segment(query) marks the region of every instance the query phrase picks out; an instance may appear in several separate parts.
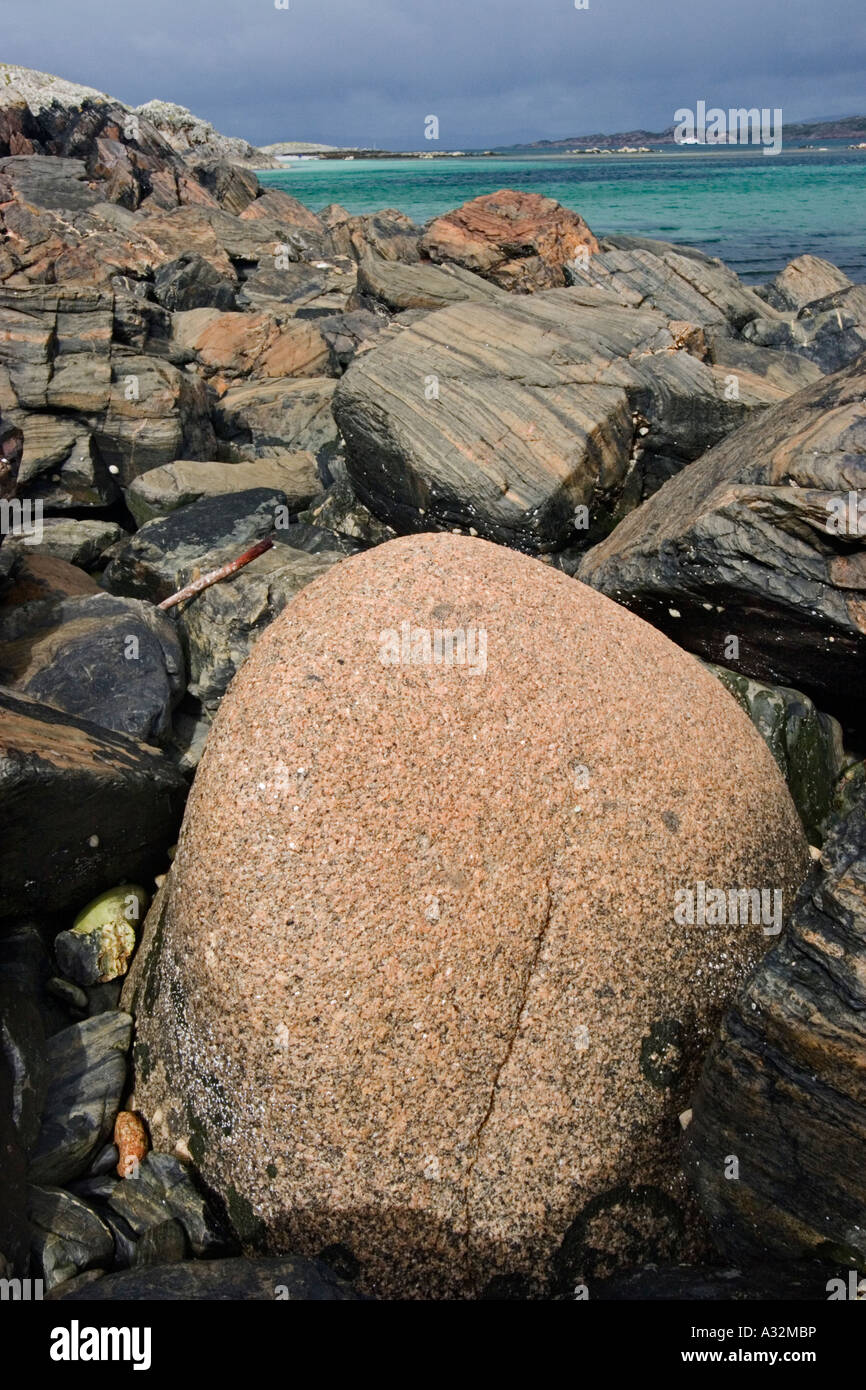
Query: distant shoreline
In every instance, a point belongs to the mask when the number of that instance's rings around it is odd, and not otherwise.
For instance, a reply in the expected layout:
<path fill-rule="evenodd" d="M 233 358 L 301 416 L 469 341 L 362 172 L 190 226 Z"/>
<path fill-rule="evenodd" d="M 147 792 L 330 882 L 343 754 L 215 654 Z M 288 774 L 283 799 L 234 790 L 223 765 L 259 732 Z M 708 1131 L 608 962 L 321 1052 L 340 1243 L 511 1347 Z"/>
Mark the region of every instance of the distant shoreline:
<path fill-rule="evenodd" d="M 738 144 L 725 146 L 695 145 L 673 145 L 656 148 L 628 148 L 608 149 L 598 148 L 567 150 L 532 149 L 505 151 L 394 151 L 357 149 L 299 152 L 284 156 L 276 156 L 282 169 L 294 168 L 299 162 L 345 162 L 368 163 L 393 160 L 410 161 L 431 161 L 496 159 L 505 162 L 520 160 L 547 161 L 607 158 L 613 156 L 619 159 L 659 156 L 683 158 L 745 155 L 752 156 L 759 150 L 759 146 Z M 852 144 L 837 140 L 824 145 L 794 144 L 784 146 L 780 154 L 812 154 L 866 151 L 866 144 Z M 270 166 L 263 166 L 255 172 L 281 172 Z"/>

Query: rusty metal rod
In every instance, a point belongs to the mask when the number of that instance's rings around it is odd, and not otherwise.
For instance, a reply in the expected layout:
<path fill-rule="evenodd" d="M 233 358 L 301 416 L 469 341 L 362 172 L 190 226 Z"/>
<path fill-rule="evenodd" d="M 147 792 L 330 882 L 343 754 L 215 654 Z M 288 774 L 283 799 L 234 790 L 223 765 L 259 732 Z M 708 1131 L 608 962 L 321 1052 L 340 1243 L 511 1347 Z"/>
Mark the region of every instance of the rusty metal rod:
<path fill-rule="evenodd" d="M 273 547 L 274 542 L 272 537 L 267 537 L 257 543 L 237 558 L 195 580 L 157 605 L 159 609 L 166 610 L 189 598 L 193 597 L 207 588 L 236 573 L 246 565 Z"/>

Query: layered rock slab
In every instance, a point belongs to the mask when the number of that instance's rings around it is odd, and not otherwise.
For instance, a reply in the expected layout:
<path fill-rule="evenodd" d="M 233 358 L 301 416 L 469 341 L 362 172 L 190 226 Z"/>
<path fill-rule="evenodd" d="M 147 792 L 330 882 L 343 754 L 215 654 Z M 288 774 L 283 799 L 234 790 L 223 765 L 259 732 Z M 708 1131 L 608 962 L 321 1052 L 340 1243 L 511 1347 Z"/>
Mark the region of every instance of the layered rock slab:
<path fill-rule="evenodd" d="M 647 238 L 622 236 L 604 238 L 594 253 L 571 261 L 567 268 L 569 282 L 603 288 L 623 304 L 644 308 L 654 308 L 672 318 L 703 326 L 725 326 L 729 332 L 738 330 L 753 319 L 773 313 L 753 290 L 742 284 L 737 275 L 719 260 L 708 256 L 696 249 Z"/>
<path fill-rule="evenodd" d="M 834 823 L 814 878 L 801 892 L 785 936 L 772 948 L 738 996 L 705 1063 L 693 1103 L 694 1119 L 685 1134 L 684 1161 L 721 1249 L 727 1257 L 773 1260 L 825 1258 L 845 1280 L 851 1267 L 862 1269 L 866 1254 L 866 1170 L 862 1159 L 866 1137 L 866 798 L 862 789 L 849 814 Z M 738 1181 L 730 1181 L 731 1157 L 737 1160 Z"/>
<path fill-rule="evenodd" d="M 677 1171 L 677 1117 L 717 1018 L 766 942 L 761 925 L 689 927 L 674 923 L 675 890 L 701 880 L 725 887 L 772 886 L 791 899 L 805 871 L 805 841 L 773 757 L 730 695 L 698 663 L 623 610 L 547 566 L 476 539 L 429 535 L 397 540 L 345 561 L 307 587 L 264 634 L 223 701 L 203 756 L 171 875 L 152 911 L 123 999 L 137 1015 L 135 1098 L 161 1148 L 186 1142 L 206 1183 L 221 1194 L 246 1247 L 314 1253 L 338 1243 L 359 1259 L 365 1290 L 419 1296 L 478 1293 L 498 1276 L 520 1275 L 546 1289 L 561 1245 L 592 1274 L 641 1257 L 679 1258 L 695 1235 Z M 473 664 L 424 664 L 423 631 L 463 632 Z M 415 631 L 415 661 L 384 664 L 401 649 L 404 622 Z"/>
<path fill-rule="evenodd" d="M 802 391 L 746 425 L 671 480 L 582 560 L 579 577 L 671 634 L 681 644 L 715 662 L 723 659 L 727 637 L 738 637 L 738 656 L 727 663 L 746 675 L 775 684 L 796 686 L 848 725 L 862 727 L 862 688 L 866 670 L 866 525 L 861 499 L 866 479 L 866 358 Z"/>
<path fill-rule="evenodd" d="M 683 346 L 680 329 L 658 312 L 622 306 L 603 289 L 575 287 L 542 292 L 510 302 L 458 304 L 428 315 L 357 358 L 335 388 L 333 412 L 346 443 L 348 472 L 363 502 L 401 532 L 458 526 L 475 529 L 483 537 L 536 553 L 575 542 L 574 508 L 587 506 L 592 524 L 606 529 L 628 478 L 638 500 L 655 475 L 669 476 L 741 423 L 760 398 L 726 399 L 724 369 L 710 366 Z"/>

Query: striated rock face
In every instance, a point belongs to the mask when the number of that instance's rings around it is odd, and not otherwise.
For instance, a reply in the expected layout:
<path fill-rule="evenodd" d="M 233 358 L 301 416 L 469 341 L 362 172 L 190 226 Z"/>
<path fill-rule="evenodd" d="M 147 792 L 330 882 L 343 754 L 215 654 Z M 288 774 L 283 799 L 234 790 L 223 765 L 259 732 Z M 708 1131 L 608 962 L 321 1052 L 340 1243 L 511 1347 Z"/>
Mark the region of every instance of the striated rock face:
<path fill-rule="evenodd" d="M 675 891 L 696 883 L 777 888 L 789 902 L 805 872 L 805 842 L 781 776 L 763 741 L 714 677 L 655 631 L 564 575 L 498 546 L 446 534 L 398 540 L 344 562 L 305 589 L 260 640 L 220 708 L 196 779 L 171 876 L 153 909 L 123 999 L 137 1015 L 135 1096 L 158 1146 L 186 1142 L 206 1182 L 221 1193 L 246 1246 L 312 1253 L 337 1243 L 359 1260 L 364 1290 L 403 1295 L 476 1294 L 501 1276 L 523 1277 L 534 1291 L 645 1259 L 687 1257 L 696 1236 L 677 1167 L 677 1118 L 721 1009 L 768 943 L 760 925 L 680 926 L 674 920 Z M 420 630 L 464 632 L 472 664 L 425 664 Z M 416 629 L 413 663 L 382 664 L 398 656 L 402 622 Z"/>
<path fill-rule="evenodd" d="M 839 290 L 809 304 L 797 311 L 771 319 L 757 318 L 745 326 L 744 335 L 748 341 L 762 348 L 800 354 L 817 365 L 823 373 L 834 372 L 853 362 L 866 351 L 866 286 L 853 285 L 846 289 Z"/>
<path fill-rule="evenodd" d="M 102 200 L 135 209 L 142 204 L 173 208 L 183 203 L 217 204 L 190 168 L 148 121 L 140 119 L 125 105 L 100 93 L 89 94 L 89 89 L 80 89 L 69 97 L 47 86 L 37 99 L 25 77 L 19 77 L 3 89 L 0 134 L 0 156 L 55 156 L 84 160 L 89 178 L 101 185 Z M 34 78 L 48 75 L 33 73 Z"/>
<path fill-rule="evenodd" d="M 428 264 L 407 264 L 368 256 L 358 265 L 357 292 L 366 299 L 376 301 L 395 313 L 409 309 L 436 309 L 467 300 L 493 302 L 504 299 L 504 292 L 499 291 L 480 277 L 455 266 L 434 267 Z"/>
<path fill-rule="evenodd" d="M 20 479 L 28 494 L 58 508 L 103 507 L 117 498 L 117 481 L 128 483 L 140 473 L 180 458 L 213 457 L 216 449 L 205 383 L 161 357 L 124 349 L 113 342 L 114 302 L 110 291 L 74 286 L 2 287 L 0 295 L 0 399 L 25 433 L 25 454 Z"/>
<path fill-rule="evenodd" d="M 778 397 L 775 385 L 766 390 L 755 376 L 753 390 L 734 399 L 726 391 L 727 369 L 701 361 L 701 344 L 683 341 L 687 325 L 669 322 L 661 313 L 618 304 L 604 289 L 576 287 L 484 303 L 461 303 L 425 316 L 358 357 L 335 388 L 334 415 L 345 440 L 350 477 L 365 505 L 401 532 L 463 525 L 492 540 L 537 553 L 606 534 L 620 506 L 627 509 L 740 423 L 753 408 Z M 578 505 L 588 510 L 580 523 L 574 514 Z"/>
<path fill-rule="evenodd" d="M 862 686 L 866 672 L 866 521 L 857 522 L 857 490 L 866 486 L 866 400 L 866 358 L 830 378 L 824 378 L 742 428 L 674 478 L 583 559 L 579 577 L 636 612 L 709 660 L 721 660 L 729 636 L 738 637 L 738 654 L 726 663 L 743 673 L 774 684 L 791 684 L 813 697 L 819 706 L 853 725 L 862 726 Z M 850 492 L 855 493 L 852 526 Z"/>
<path fill-rule="evenodd" d="M 27 1209 L 32 1228 L 31 1251 L 44 1275 L 44 1281 L 48 1290 L 53 1289 L 91 1265 L 104 1265 L 112 1259 L 113 1245 L 111 1231 L 94 1210 L 78 1198 L 58 1187 L 32 1185 L 28 1191 Z"/>
<path fill-rule="evenodd" d="M 813 255 L 805 254 L 795 258 L 784 267 L 765 288 L 763 294 L 769 304 L 778 309 L 799 311 L 807 305 L 851 286 L 852 282 L 839 268 L 827 261 Z"/>
<path fill-rule="evenodd" d="M 260 197 L 248 205 L 240 215 L 243 221 L 254 221 L 267 218 L 280 222 L 289 227 L 320 234 L 324 231 L 324 221 L 298 200 L 281 189 L 269 188 L 262 192 Z"/>
<path fill-rule="evenodd" d="M 568 267 L 568 282 L 601 288 L 624 305 L 657 309 L 671 318 L 704 327 L 721 326 L 730 334 L 756 317 L 773 313 L 754 291 L 741 283 L 737 275 L 720 261 L 697 250 L 652 239 L 611 235 L 601 241 L 595 254 L 573 260 Z"/>
<path fill-rule="evenodd" d="M 846 819 L 838 822 L 825 845 L 817 877 L 802 892 L 783 938 L 775 944 L 736 1000 L 709 1055 L 693 1103 L 694 1119 L 686 1132 L 684 1161 L 720 1248 L 729 1256 L 788 1260 L 815 1256 L 861 1268 L 866 1257 L 866 1169 L 863 1162 L 866 1126 L 866 801 L 863 793 Z M 738 1164 L 736 1179 L 730 1176 L 733 1157 Z"/>
<path fill-rule="evenodd" d="M 228 390 L 214 409 L 214 423 L 217 436 L 230 457 L 240 461 L 261 458 L 285 457 L 286 452 L 307 451 L 313 453 L 320 464 L 327 464 L 338 450 L 339 437 L 331 406 L 336 385 L 334 378 L 318 377 L 305 379 L 284 378 L 267 380 L 251 380 Z"/>
<path fill-rule="evenodd" d="M 62 560 L 86 570 L 94 570 L 105 566 L 103 557 L 109 549 L 124 538 L 125 532 L 116 522 L 96 520 L 77 520 L 60 517 L 47 517 L 42 523 L 42 537 L 38 540 L 32 537 L 26 541 L 10 540 L 9 544 L 14 545 L 19 555 L 47 556 Z"/>
<path fill-rule="evenodd" d="M 420 259 L 419 242 L 423 230 L 404 214 L 392 209 L 368 215 L 352 216 L 338 204 L 332 204 L 323 210 L 321 218 L 329 233 L 336 251 L 340 254 L 352 257 L 359 262 L 370 256 L 394 262 L 414 263 Z"/>
<path fill-rule="evenodd" d="M 327 374 L 329 363 L 328 346 L 313 322 L 282 318 L 265 311 L 257 313 L 220 313 L 211 309 L 201 309 L 179 316 L 184 320 L 193 320 L 175 331 L 180 340 L 194 352 L 204 371 L 225 373 L 235 379 L 251 373 L 263 378 L 312 377 Z"/>
<path fill-rule="evenodd" d="M 154 297 L 169 312 L 179 312 L 208 307 L 223 311 L 234 310 L 236 286 L 231 278 L 220 274 L 214 266 L 194 253 L 188 253 L 162 267 L 156 274 L 154 284 Z"/>
<path fill-rule="evenodd" d="M 126 1076 L 128 1051 L 132 1032 L 132 1019 L 126 1014 L 112 1010 L 69 1027 L 48 1040 L 46 1059 L 49 1081 L 40 1133 L 31 1158 L 30 1178 L 37 1183 L 63 1183 L 82 1174 L 91 1160 L 112 1134 Z"/>
<path fill-rule="evenodd" d="M 590 253 L 598 251 L 598 243 L 587 225 L 579 215 L 540 195 L 503 190 L 475 199 L 432 222 L 419 243 L 422 254 L 432 260 L 453 262 L 490 279 L 505 289 L 526 293 L 569 283 L 566 268 L 581 247 Z"/>

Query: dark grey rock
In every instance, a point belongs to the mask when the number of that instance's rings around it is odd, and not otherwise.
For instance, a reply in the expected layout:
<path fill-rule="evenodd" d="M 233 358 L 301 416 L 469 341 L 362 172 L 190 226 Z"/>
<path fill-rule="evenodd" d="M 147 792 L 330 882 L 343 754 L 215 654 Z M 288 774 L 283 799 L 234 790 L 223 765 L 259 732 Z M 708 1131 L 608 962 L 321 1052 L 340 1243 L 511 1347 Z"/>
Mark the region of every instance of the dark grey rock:
<path fill-rule="evenodd" d="M 14 1129 L 18 1145 L 24 1155 L 29 1156 L 35 1147 L 40 1132 L 48 1087 L 50 1065 L 42 1017 L 32 997 L 22 991 L 7 977 L 0 974 L 0 1052 L 8 1080 L 9 1092 L 7 1115 Z"/>
<path fill-rule="evenodd" d="M 278 1258 L 249 1260 L 242 1258 L 198 1261 L 119 1272 L 59 1296 L 82 1301 L 110 1300 L 115 1301 L 169 1300 L 202 1301 L 357 1301 L 362 1296 L 320 1261 L 293 1256 L 283 1256 Z"/>
<path fill-rule="evenodd" d="M 577 576 L 669 634 L 677 643 L 713 662 L 722 660 L 729 635 L 738 637 L 739 655 L 725 664 L 755 679 L 804 691 L 817 705 L 854 729 L 863 725 L 862 687 L 866 676 L 866 534 L 847 524 L 849 492 L 866 488 L 866 357 L 832 377 L 823 378 L 747 424 L 670 481 L 586 555 Z M 836 509 L 842 507 L 845 516 L 838 530 Z"/>
<path fill-rule="evenodd" d="M 119 1156 L 116 1145 L 112 1142 L 103 1146 L 94 1156 L 87 1171 L 90 1176 L 101 1176 L 116 1171 Z"/>
<path fill-rule="evenodd" d="M 708 328 L 703 336 L 707 345 L 708 361 L 726 370 L 726 381 L 729 376 L 736 382 L 736 388 L 742 395 L 749 390 L 750 383 L 756 376 L 776 391 L 779 402 L 818 380 L 823 374 L 820 367 L 803 356 L 792 351 L 778 351 L 730 336 L 726 328 Z"/>
<path fill-rule="evenodd" d="M 299 522 L 320 531 L 325 530 L 355 542 L 362 548 L 368 548 L 394 538 L 397 533 L 393 528 L 381 520 L 361 501 L 349 478 L 339 476 L 326 493 L 306 511 L 299 513 Z"/>
<path fill-rule="evenodd" d="M 120 1180 L 116 1172 L 99 1175 L 90 1175 L 67 1182 L 67 1190 L 89 1202 L 107 1202 Z"/>
<path fill-rule="evenodd" d="M 28 413 L 21 421 L 26 440 L 26 450 L 19 481 L 19 494 L 40 502 L 53 512 L 88 511 L 104 508 L 118 499 L 118 486 L 97 451 L 90 428 L 74 417 Z M 45 517 L 46 543 L 43 549 L 48 553 L 74 553 L 79 548 L 87 564 L 96 563 L 104 549 L 106 528 L 112 523 L 97 522 L 99 528 L 88 536 L 85 525 L 64 532 L 54 525 L 55 518 Z M 41 545 L 27 548 L 41 550 Z"/>
<path fill-rule="evenodd" d="M 34 1185 L 29 1190 L 28 1208 L 33 1234 L 31 1250 L 33 1259 L 49 1290 L 93 1266 L 106 1267 L 113 1257 L 113 1239 L 107 1226 L 85 1202 L 60 1188 L 52 1186 Z"/>
<path fill-rule="evenodd" d="M 757 318 L 745 327 L 744 335 L 748 342 L 764 347 L 791 353 L 798 353 L 818 365 L 822 372 L 833 373 L 852 363 L 866 351 L 866 286 L 854 285 L 812 303 L 799 310 L 773 319 Z"/>
<path fill-rule="evenodd" d="M 82 1016 L 87 1013 L 88 1000 L 87 996 L 82 988 L 72 980 L 56 976 L 49 979 L 46 986 L 47 990 L 73 1013 Z"/>
<path fill-rule="evenodd" d="M 44 1035 L 41 1017 L 31 994 L 0 965 L 0 1276 L 25 1277 L 29 1274 L 31 1234 L 26 1212 L 28 1158 L 38 1135 L 47 1082 Z"/>
<path fill-rule="evenodd" d="M 293 263 L 281 269 L 263 263 L 243 281 L 238 294 L 238 304 L 242 307 L 264 307 L 275 302 L 300 307 L 317 300 L 326 289 L 326 273 L 307 263 Z"/>
<path fill-rule="evenodd" d="M 187 1244 L 183 1226 L 175 1219 L 169 1219 L 146 1229 L 137 1243 L 132 1261 L 134 1267 L 174 1264 L 182 1262 L 187 1256 Z"/>
<path fill-rule="evenodd" d="M 210 263 L 191 251 L 159 268 L 155 276 L 153 293 L 158 303 L 169 311 L 178 312 L 205 307 L 212 307 L 224 311 L 234 311 L 236 300 L 236 283 L 224 276 Z"/>
<path fill-rule="evenodd" d="M 171 354 L 172 317 L 168 309 L 151 299 L 152 289 L 148 283 L 123 276 L 114 276 L 111 281 L 114 292 L 113 322 L 113 341 L 146 356 L 162 356 Z"/>
<path fill-rule="evenodd" d="M 98 1268 L 84 1271 L 55 1285 L 54 1289 L 45 1293 L 45 1301 L 51 1301 L 61 1297 L 76 1296 L 78 1290 L 85 1288 L 89 1285 L 105 1277 L 105 1270 Z"/>
<path fill-rule="evenodd" d="M 317 319 L 317 326 L 329 348 L 332 370 L 339 375 L 346 370 L 362 344 L 370 342 L 378 336 L 386 322 L 381 316 L 367 310 L 357 310 L 346 314 L 333 315 Z"/>
<path fill-rule="evenodd" d="M 238 215 L 255 200 L 261 190 L 254 169 L 243 167 L 229 158 L 213 157 L 195 159 L 191 151 L 187 156 L 187 161 L 201 183 L 230 214 Z M 256 154 L 251 151 L 253 159 Z"/>
<path fill-rule="evenodd" d="M 709 667 L 738 701 L 769 746 L 784 776 L 804 826 L 810 845 L 819 846 L 823 843 L 824 827 L 832 811 L 837 781 L 846 762 L 842 739 L 842 730 L 836 720 L 816 709 L 813 702 L 794 689 L 763 685 L 717 664 Z"/>
<path fill-rule="evenodd" d="M 333 551 L 345 555 L 353 555 L 361 552 L 365 547 L 360 541 L 355 538 L 305 522 L 296 522 L 276 532 L 275 540 L 295 550 L 302 550 L 313 555 Z"/>
<path fill-rule="evenodd" d="M 719 1038 L 708 1053 L 692 1105 L 693 1117 L 684 1134 L 684 1164 L 719 1248 L 727 1258 L 771 1261 L 815 1258 L 862 1270 L 866 1256 L 866 1164 L 866 1084 L 863 1061 L 866 1051 L 866 794 L 862 793 L 848 817 L 833 824 L 813 880 L 802 888 L 785 931 L 755 970 L 723 1020 Z"/>
<path fill-rule="evenodd" d="M 82 933 L 64 930 L 55 939 L 54 947 L 59 967 L 81 985 L 92 985 L 98 982 L 101 976 L 100 961 L 102 945 L 98 932 Z M 87 1011 L 88 998 L 83 989 L 79 989 L 83 999 L 83 1009 Z"/>
<path fill-rule="evenodd" d="M 235 558 L 274 529 L 278 519 L 277 509 L 288 505 L 285 493 L 274 489 L 259 488 L 202 499 L 145 524 L 126 544 L 107 569 L 104 581 L 111 592 L 149 600 L 158 603 L 187 584 L 196 570 L 203 574 Z"/>
<path fill-rule="evenodd" d="M 834 801 L 834 814 L 837 819 L 844 819 L 853 812 L 866 791 L 866 762 L 861 761 L 853 763 L 847 767 L 837 782 Z"/>
<path fill-rule="evenodd" d="M 5 586 L 13 569 L 18 563 L 18 554 L 14 546 L 0 544 L 0 590 Z"/>
<path fill-rule="evenodd" d="M 82 159 L 57 157 L 47 158 L 40 155 L 23 155 L 0 158 L 0 172 L 10 177 L 15 188 L 23 199 L 44 208 L 67 212 L 89 209 L 99 202 L 101 195 L 89 186 L 86 166 Z"/>
<path fill-rule="evenodd" d="M 7 685 L 74 715 L 87 718 L 108 729 L 148 743 L 161 743 L 170 734 L 172 710 L 182 695 L 185 683 L 185 661 L 173 623 L 150 604 L 106 594 L 29 602 L 0 611 L 0 679 Z"/>
<path fill-rule="evenodd" d="M 109 1207 L 125 1220 L 138 1237 L 170 1218 L 176 1219 L 184 1230 L 194 1254 L 199 1257 L 212 1255 L 226 1245 L 223 1234 L 204 1200 L 197 1191 L 186 1168 L 172 1155 L 150 1151 L 138 1166 L 135 1177 L 127 1178 L 118 1183 L 109 1199 Z"/>
<path fill-rule="evenodd" d="M 92 1017 L 118 1008 L 123 983 L 122 978 L 110 981 L 102 982 L 85 987 L 84 992 L 87 998 L 87 1010 L 88 1016 Z"/>
<path fill-rule="evenodd" d="M 134 1263 L 138 1243 L 134 1233 L 126 1222 L 109 1208 L 103 1206 L 99 1214 L 111 1232 L 114 1242 L 114 1266 L 121 1269 L 130 1267 Z"/>
<path fill-rule="evenodd" d="M 307 450 L 315 455 L 320 464 L 328 462 L 339 450 L 339 433 L 330 408 L 337 382 L 332 376 L 300 379 L 252 380 L 229 390 L 215 405 L 213 411 L 214 427 L 229 457 L 240 460 Z"/>
<path fill-rule="evenodd" d="M 47 517 L 43 522 L 43 537 L 37 542 L 21 542 L 26 548 L 28 553 L 53 555 L 85 569 L 96 568 L 103 553 L 124 535 L 122 528 L 114 522 Z"/>
<path fill-rule="evenodd" d="M 182 774 L 157 751 L 98 726 L 0 687 L 0 818 L 4 827 L 0 845 L 0 913 L 11 917 L 32 912 L 78 909 L 110 883 L 147 881 L 164 866 L 166 848 L 175 842 L 188 786 Z"/>
<path fill-rule="evenodd" d="M 215 708 L 258 636 L 305 586 L 343 557 L 334 549 L 312 554 L 280 544 L 249 564 L 229 582 L 214 585 L 185 606 L 178 620 L 183 633 L 189 662 L 190 694 L 196 697 L 208 712 Z"/>
<path fill-rule="evenodd" d="M 210 721 L 206 716 L 198 702 L 194 711 L 189 707 L 175 714 L 171 743 L 166 750 L 181 771 L 192 773 L 199 764 L 210 729 Z"/>
<path fill-rule="evenodd" d="M 116 1010 L 72 1025 L 48 1040 L 46 1054 L 49 1082 L 45 1099 L 41 1130 L 31 1159 L 31 1179 L 37 1183 L 62 1183 L 81 1175 L 112 1133 L 126 1078 L 128 1053 L 132 1036 L 132 1018 L 127 1014 Z"/>
<path fill-rule="evenodd" d="M 14 1277 L 25 1277 L 29 1269 L 30 1226 L 26 1216 L 27 1171 L 27 1157 L 13 1118 L 15 1103 L 16 1076 L 7 1059 L 4 1048 L 0 1048 L 0 1170 L 2 1177 L 0 1184 L 0 1265 L 7 1262 L 2 1274 Z"/>
<path fill-rule="evenodd" d="M 591 1299 L 603 1301 L 819 1301 L 827 1299 L 827 1281 L 838 1275 L 838 1269 L 818 1262 L 802 1262 L 727 1267 L 695 1266 L 651 1266 L 625 1272 L 594 1283 L 590 1291 Z"/>
<path fill-rule="evenodd" d="M 35 921 L 23 920 L 0 925 L 0 982 L 27 1000 L 38 1009 L 45 1038 L 67 1026 L 69 1021 L 67 1011 L 47 990 L 47 982 L 55 972 L 55 964 L 47 944 L 56 929 L 56 922 L 47 922 L 41 926 Z"/>

